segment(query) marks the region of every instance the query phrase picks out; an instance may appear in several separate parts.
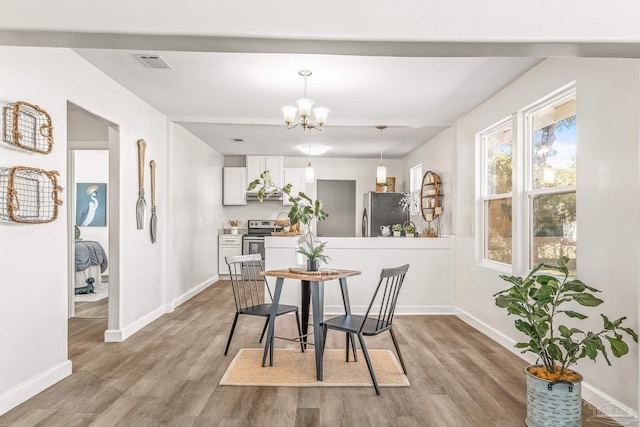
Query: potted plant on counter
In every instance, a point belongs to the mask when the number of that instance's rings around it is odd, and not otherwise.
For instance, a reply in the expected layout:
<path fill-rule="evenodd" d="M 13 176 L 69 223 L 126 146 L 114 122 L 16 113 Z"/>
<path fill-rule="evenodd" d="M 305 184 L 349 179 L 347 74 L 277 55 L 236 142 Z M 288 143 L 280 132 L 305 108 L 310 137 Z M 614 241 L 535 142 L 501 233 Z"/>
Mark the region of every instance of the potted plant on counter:
<path fill-rule="evenodd" d="M 320 262 L 327 263 L 331 258 L 323 253 L 326 242 L 322 242 L 313 247 L 309 242 L 304 242 L 296 248 L 296 252 L 301 254 L 306 257 L 306 263 L 307 271 L 320 271 Z"/>
<path fill-rule="evenodd" d="M 238 228 L 240 224 L 240 220 L 229 220 L 228 223 L 230 227 L 230 234 L 238 234 Z"/>
<path fill-rule="evenodd" d="M 522 353 L 530 352 L 536 354 L 541 364 L 527 367 L 527 414 L 526 423 L 529 427 L 538 426 L 561 425 L 569 427 L 581 425 L 581 386 L 582 376 L 569 368 L 585 357 L 595 360 L 599 354 L 611 365 L 604 343 L 608 342 L 612 354 L 618 358 L 628 353 L 628 346 L 623 339 L 624 334 L 629 335 L 637 343 L 638 337 L 636 332 L 622 324 L 626 316 L 613 321 L 601 314 L 603 325 L 600 330 L 592 332 L 561 324 L 562 319 L 586 320 L 587 315 L 565 308 L 566 305 L 589 307 L 599 306 L 604 301 L 593 295 L 599 291 L 577 279 L 569 279 L 568 257 L 561 257 L 555 265 L 541 264 L 534 268 L 525 278 L 513 276 L 501 275 L 502 279 L 513 285 L 509 288 L 494 294 L 496 305 L 507 310 L 508 314 L 516 316 L 515 327 L 528 337 L 528 341 L 516 343 L 516 348 L 522 349 Z M 540 269 L 550 274 L 541 273 Z"/>
<path fill-rule="evenodd" d="M 274 184 L 268 171 L 264 171 L 260 176 L 249 184 L 247 190 L 250 191 L 260 186 L 257 193 L 257 197 L 260 202 L 270 197 L 278 192 L 282 192 L 289 201 L 293 203 L 288 213 L 288 217 L 292 225 L 297 224 L 299 222 L 306 226 L 305 233 L 298 239 L 296 253 L 300 254 L 309 259 L 311 259 L 308 254 L 313 254 L 313 260 L 318 259 L 325 262 L 329 258 L 323 255 L 325 244 L 319 240 L 312 230 L 312 220 L 320 221 L 324 220 L 330 215 L 322 209 L 322 202 L 319 200 L 313 200 L 303 192 L 299 192 L 296 197 L 291 194 L 292 184 L 287 184 L 280 188 Z M 304 264 L 304 259 L 300 260 L 297 256 L 297 266 L 302 267 Z"/>
<path fill-rule="evenodd" d="M 400 237 L 402 232 L 403 227 L 402 226 L 401 224 L 393 224 L 391 228 L 391 229 L 393 233 L 394 237 Z"/>
<path fill-rule="evenodd" d="M 415 237 L 415 226 L 412 224 L 414 223 L 410 223 L 406 225 L 405 225 L 404 229 L 406 238 L 407 237 Z"/>

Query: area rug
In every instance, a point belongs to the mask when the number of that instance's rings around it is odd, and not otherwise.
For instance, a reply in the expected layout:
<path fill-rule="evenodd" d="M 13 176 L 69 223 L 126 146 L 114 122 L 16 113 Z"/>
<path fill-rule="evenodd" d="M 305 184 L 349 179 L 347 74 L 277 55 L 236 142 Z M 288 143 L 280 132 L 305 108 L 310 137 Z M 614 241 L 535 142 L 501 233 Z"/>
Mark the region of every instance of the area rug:
<path fill-rule="evenodd" d="M 74 295 L 74 302 L 96 302 L 108 297 L 108 276 L 102 276 L 101 283 L 94 287 L 94 292 L 89 294 L 80 294 Z"/>
<path fill-rule="evenodd" d="M 310 348 L 304 354 L 298 348 L 275 349 L 273 366 L 262 367 L 263 349 L 258 348 L 240 349 L 220 381 L 220 385 L 249 386 L 284 386 L 307 387 L 373 387 L 363 354 L 358 349 L 358 362 L 354 362 L 351 356 L 349 364 L 345 360 L 345 349 L 326 349 L 324 355 L 323 381 L 316 381 L 314 349 Z M 389 350 L 368 350 L 379 387 L 402 387 L 410 385 L 394 353 Z"/>

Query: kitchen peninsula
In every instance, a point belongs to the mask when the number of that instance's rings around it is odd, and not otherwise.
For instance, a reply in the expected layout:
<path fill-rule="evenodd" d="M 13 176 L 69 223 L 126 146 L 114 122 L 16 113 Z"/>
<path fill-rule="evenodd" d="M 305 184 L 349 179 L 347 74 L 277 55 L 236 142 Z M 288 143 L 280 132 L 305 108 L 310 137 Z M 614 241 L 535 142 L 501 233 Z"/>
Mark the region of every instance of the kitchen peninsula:
<path fill-rule="evenodd" d="M 359 270 L 363 274 L 349 279 L 349 287 L 350 301 L 353 313 L 362 314 L 367 308 L 379 279 L 379 275 L 382 268 L 410 265 L 398 302 L 396 314 L 453 314 L 453 237 L 432 238 L 354 237 L 321 237 L 327 243 L 324 253 L 332 259 L 328 265 L 323 264 L 321 268 Z M 265 237 L 265 266 L 267 270 L 284 269 L 296 266 L 295 248 L 298 237 Z M 328 284 L 325 287 L 325 314 L 339 314 L 344 312 L 339 287 Z M 286 279 L 283 288 L 281 302 L 285 304 L 300 304 L 300 283 Z"/>

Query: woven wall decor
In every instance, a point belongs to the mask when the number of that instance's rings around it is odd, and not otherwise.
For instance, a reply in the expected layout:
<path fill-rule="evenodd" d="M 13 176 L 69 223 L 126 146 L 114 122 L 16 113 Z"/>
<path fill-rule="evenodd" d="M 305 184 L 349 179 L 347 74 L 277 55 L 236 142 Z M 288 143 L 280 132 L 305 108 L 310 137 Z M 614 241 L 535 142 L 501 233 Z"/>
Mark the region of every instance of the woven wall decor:
<path fill-rule="evenodd" d="M 53 129 L 51 119 L 48 113 L 43 109 L 38 106 L 22 101 L 18 101 L 7 105 L 3 108 L 4 125 L 3 128 L 3 140 L 10 145 L 15 146 L 28 151 L 43 154 L 48 154 L 51 152 L 53 143 Z"/>
<path fill-rule="evenodd" d="M 27 167 L 18 166 L 8 169 L 0 169 L 0 220 L 32 224 L 53 222 L 58 218 L 58 207 L 63 204 L 57 195 L 64 189 L 57 184 L 58 171 L 48 171 Z"/>

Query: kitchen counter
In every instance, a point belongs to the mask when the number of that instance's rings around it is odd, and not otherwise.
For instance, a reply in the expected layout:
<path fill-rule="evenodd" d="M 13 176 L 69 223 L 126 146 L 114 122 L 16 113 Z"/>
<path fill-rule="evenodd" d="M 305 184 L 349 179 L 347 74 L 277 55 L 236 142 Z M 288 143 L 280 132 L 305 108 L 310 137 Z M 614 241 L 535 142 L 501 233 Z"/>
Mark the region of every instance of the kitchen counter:
<path fill-rule="evenodd" d="M 453 247 L 453 237 L 429 238 L 408 238 L 404 237 L 318 237 L 322 241 L 327 241 L 327 250 L 331 248 L 358 248 L 371 249 L 378 248 L 382 249 L 405 248 L 423 248 L 444 249 Z M 265 247 L 270 247 L 274 248 L 283 247 L 294 247 L 297 240 L 300 236 L 273 236 L 265 239 Z"/>
<path fill-rule="evenodd" d="M 382 268 L 411 264 L 399 297 L 396 314 L 453 314 L 453 249 L 454 237 L 430 238 L 384 237 L 320 237 L 320 241 L 326 241 L 325 254 L 332 258 L 328 265 L 323 264 L 320 268 L 361 270 L 363 274 L 349 279 L 349 291 L 353 313 L 364 313 L 378 282 L 380 272 Z M 267 269 L 281 269 L 295 266 L 295 246 L 299 236 L 292 237 L 265 237 L 265 263 Z M 325 287 L 325 314 L 341 314 L 343 310 L 339 287 L 328 283 Z M 285 282 L 281 301 L 286 304 L 300 304 L 300 286 L 296 283 Z"/>

